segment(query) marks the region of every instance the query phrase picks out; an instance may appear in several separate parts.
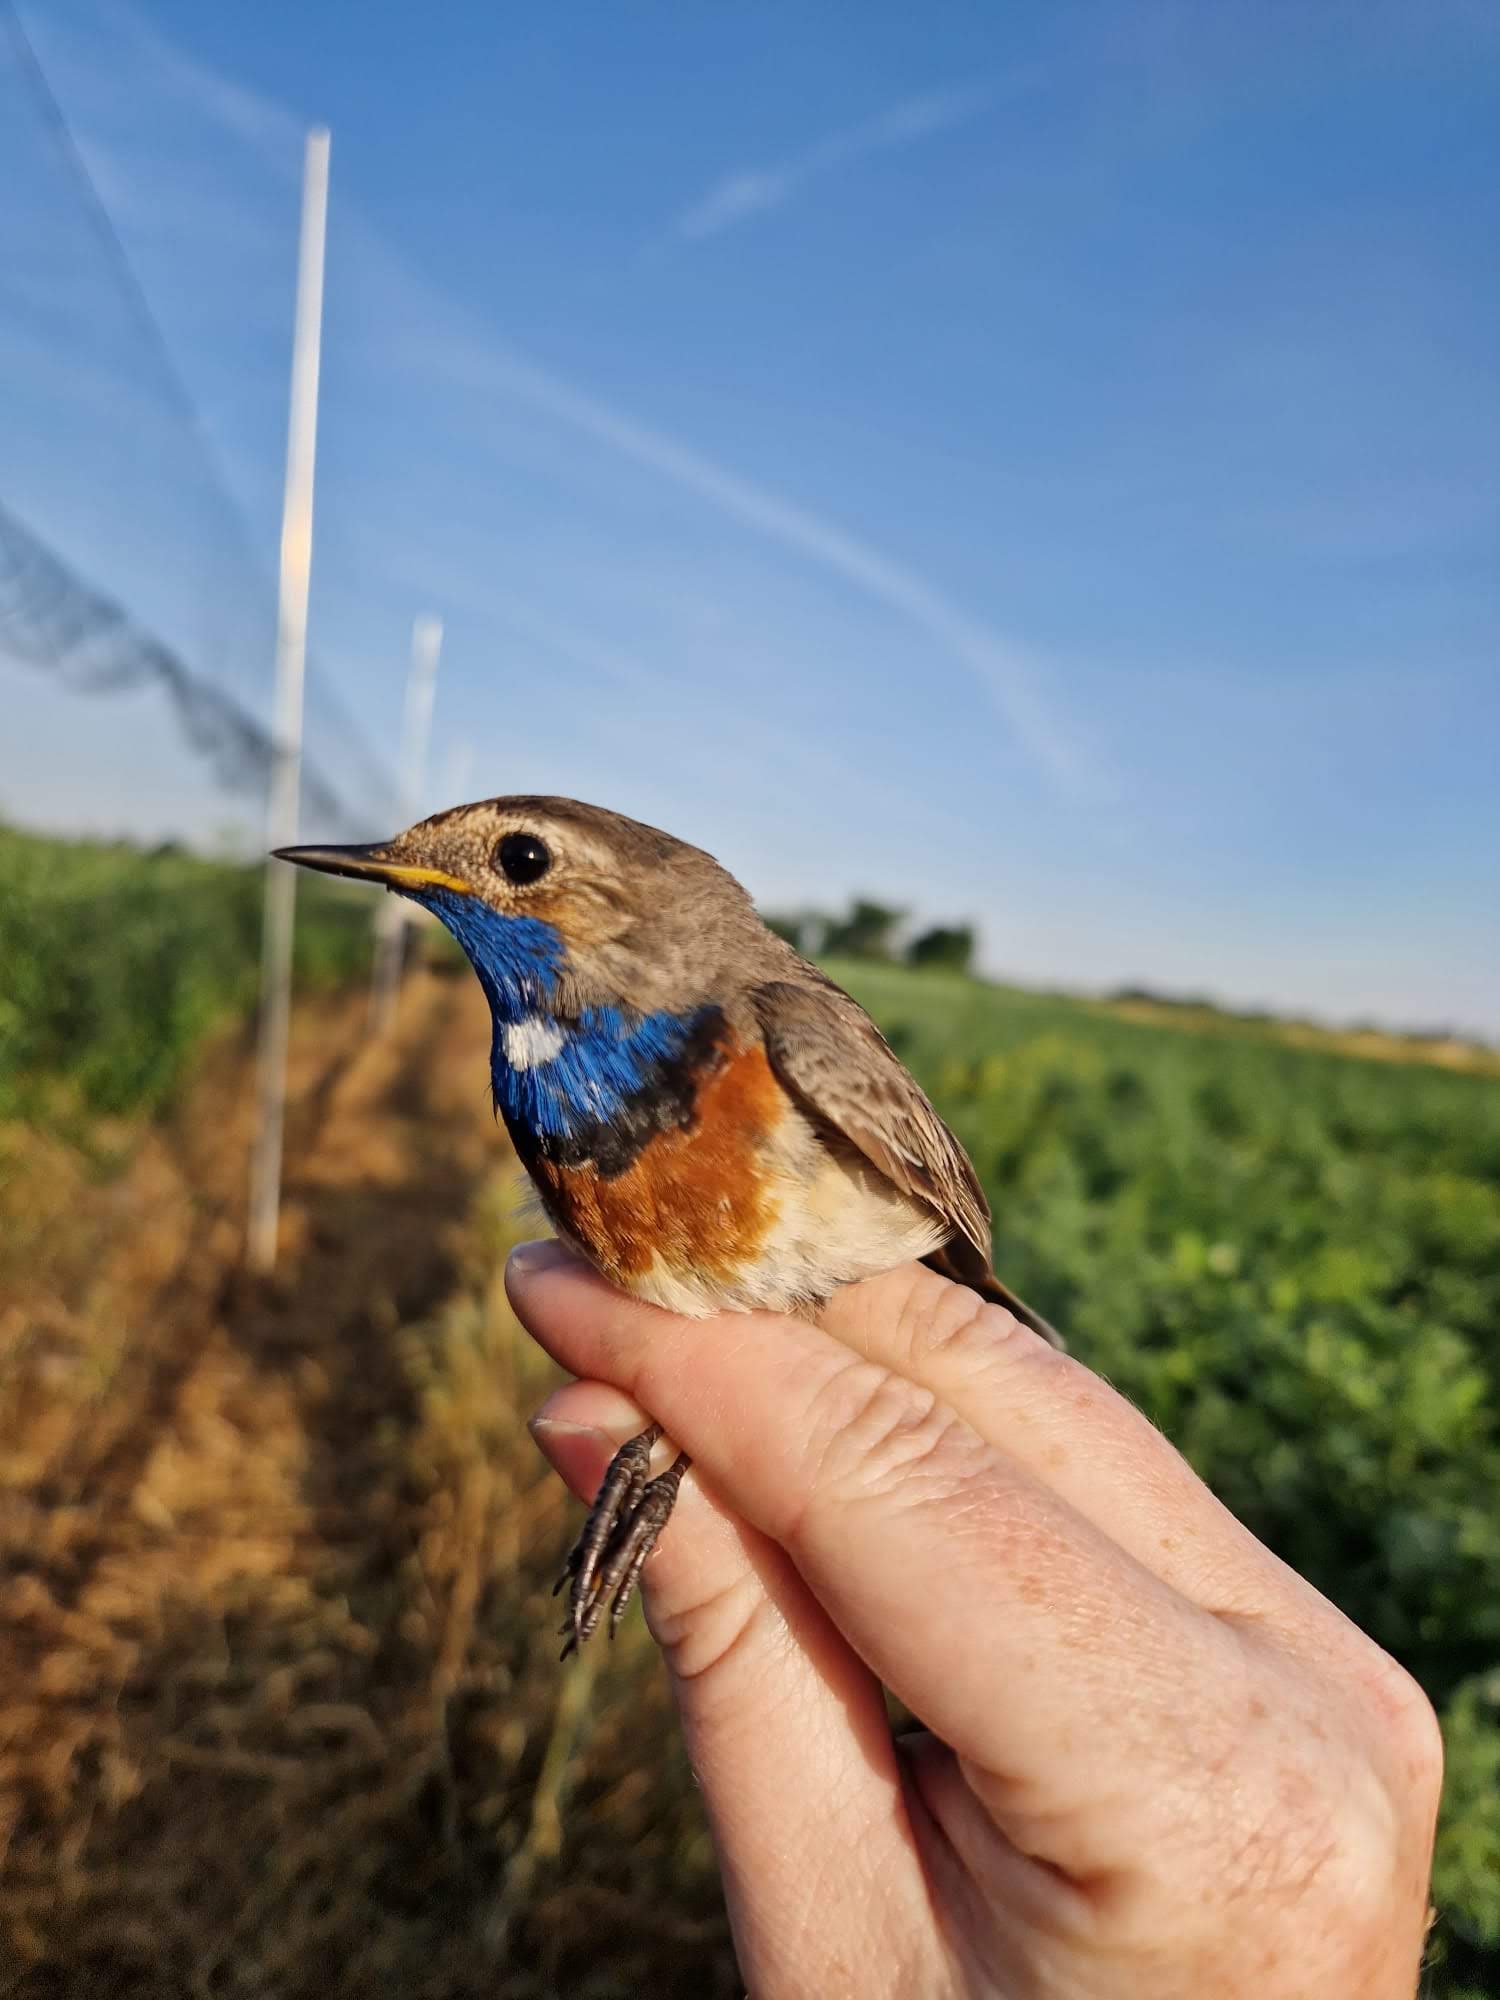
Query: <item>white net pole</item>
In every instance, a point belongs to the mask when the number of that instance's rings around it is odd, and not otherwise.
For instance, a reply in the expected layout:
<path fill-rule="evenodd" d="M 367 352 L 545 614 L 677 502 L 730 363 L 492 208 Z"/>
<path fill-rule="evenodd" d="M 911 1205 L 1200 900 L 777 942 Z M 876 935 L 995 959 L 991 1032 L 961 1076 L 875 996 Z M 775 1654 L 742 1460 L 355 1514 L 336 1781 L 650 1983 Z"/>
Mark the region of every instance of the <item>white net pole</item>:
<path fill-rule="evenodd" d="M 279 581 L 273 762 L 269 808 L 270 845 L 277 847 L 295 843 L 298 829 L 308 597 L 309 591 L 330 135 L 325 128 L 311 131 L 306 144 Z M 271 860 L 267 865 L 259 1035 L 257 1127 L 253 1146 L 246 1260 L 252 1269 L 268 1273 L 275 1265 L 279 1220 L 296 876 L 292 866 Z"/>

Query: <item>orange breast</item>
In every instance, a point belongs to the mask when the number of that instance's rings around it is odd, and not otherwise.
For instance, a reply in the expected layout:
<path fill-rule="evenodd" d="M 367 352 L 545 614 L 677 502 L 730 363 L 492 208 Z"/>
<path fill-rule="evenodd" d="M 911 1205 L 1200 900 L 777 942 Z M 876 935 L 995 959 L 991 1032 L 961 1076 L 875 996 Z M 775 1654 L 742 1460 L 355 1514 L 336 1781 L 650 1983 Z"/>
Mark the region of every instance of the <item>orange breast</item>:
<path fill-rule="evenodd" d="M 756 1260 L 775 1221 L 778 1205 L 761 1165 L 765 1143 L 787 1111 L 786 1098 L 761 1046 L 736 1050 L 700 1087 L 693 1124 L 657 1135 L 623 1173 L 604 1179 L 590 1166 L 567 1168 L 540 1159 L 530 1170 L 553 1220 L 577 1241 L 606 1276 L 628 1291 L 659 1257 L 670 1269 L 729 1281 Z"/>

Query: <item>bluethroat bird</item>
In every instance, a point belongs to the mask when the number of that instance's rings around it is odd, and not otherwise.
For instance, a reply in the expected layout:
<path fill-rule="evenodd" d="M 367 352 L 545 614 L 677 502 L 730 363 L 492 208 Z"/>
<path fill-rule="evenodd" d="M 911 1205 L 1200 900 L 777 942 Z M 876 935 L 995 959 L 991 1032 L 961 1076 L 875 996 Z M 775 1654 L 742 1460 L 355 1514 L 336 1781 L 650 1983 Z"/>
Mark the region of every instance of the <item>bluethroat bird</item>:
<path fill-rule="evenodd" d="M 861 1006 L 762 924 L 745 890 L 707 853 L 617 813 L 558 797 L 512 796 L 451 808 L 378 845 L 279 849 L 279 859 L 380 883 L 435 912 L 469 957 L 492 1011 L 492 1091 L 514 1146 L 556 1231 L 619 1288 L 682 1315 L 765 1309 L 811 1315 L 837 1288 L 917 1258 L 1004 1307 L 1055 1345 L 1059 1336 L 993 1275 L 988 1205 L 969 1158 Z M 650 1479 L 649 1458 L 663 1431 L 654 1424 L 616 1454 L 558 1587 L 570 1584 L 565 1654 L 593 1634 L 607 1605 L 615 1626 L 673 1506 L 689 1458 Z"/>

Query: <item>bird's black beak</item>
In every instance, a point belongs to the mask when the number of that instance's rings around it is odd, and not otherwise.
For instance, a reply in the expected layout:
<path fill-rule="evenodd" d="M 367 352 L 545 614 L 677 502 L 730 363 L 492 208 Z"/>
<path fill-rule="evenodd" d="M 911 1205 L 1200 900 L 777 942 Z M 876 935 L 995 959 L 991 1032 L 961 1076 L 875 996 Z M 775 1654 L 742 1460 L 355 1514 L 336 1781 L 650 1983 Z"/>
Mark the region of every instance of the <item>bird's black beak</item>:
<path fill-rule="evenodd" d="M 291 847 L 274 850 L 274 858 L 326 873 L 379 882 L 393 889 L 413 891 L 423 888 L 439 887 L 471 895 L 473 886 L 442 869 L 393 857 L 387 844 L 368 845 L 316 846 Z"/>

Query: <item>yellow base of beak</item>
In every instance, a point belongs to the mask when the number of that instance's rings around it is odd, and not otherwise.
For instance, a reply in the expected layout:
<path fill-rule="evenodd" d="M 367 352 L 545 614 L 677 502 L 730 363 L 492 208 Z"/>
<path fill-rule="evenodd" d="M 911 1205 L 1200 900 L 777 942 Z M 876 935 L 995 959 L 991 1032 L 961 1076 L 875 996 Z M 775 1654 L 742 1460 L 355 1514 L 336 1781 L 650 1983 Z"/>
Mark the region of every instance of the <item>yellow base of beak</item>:
<path fill-rule="evenodd" d="M 274 858 L 319 871 L 357 879 L 378 881 L 392 888 L 407 889 L 438 887 L 464 894 L 474 894 L 472 885 L 440 869 L 392 859 L 385 848 L 376 845 L 317 846 L 292 847 L 274 850 Z"/>

